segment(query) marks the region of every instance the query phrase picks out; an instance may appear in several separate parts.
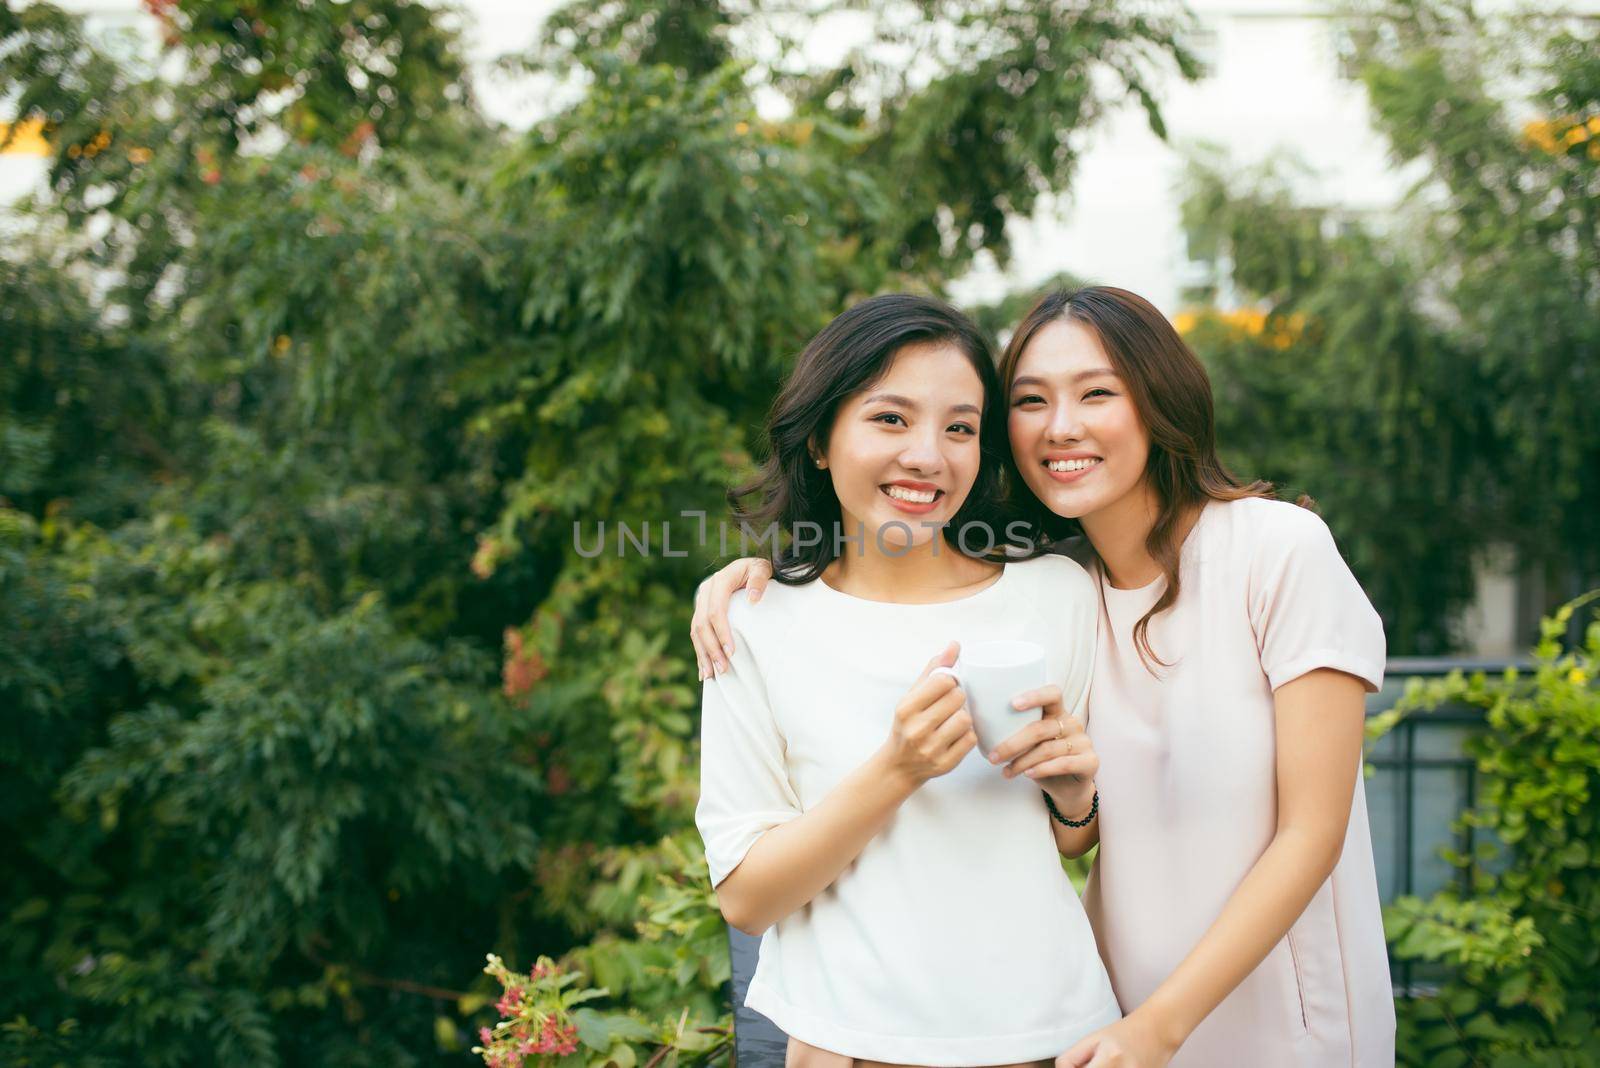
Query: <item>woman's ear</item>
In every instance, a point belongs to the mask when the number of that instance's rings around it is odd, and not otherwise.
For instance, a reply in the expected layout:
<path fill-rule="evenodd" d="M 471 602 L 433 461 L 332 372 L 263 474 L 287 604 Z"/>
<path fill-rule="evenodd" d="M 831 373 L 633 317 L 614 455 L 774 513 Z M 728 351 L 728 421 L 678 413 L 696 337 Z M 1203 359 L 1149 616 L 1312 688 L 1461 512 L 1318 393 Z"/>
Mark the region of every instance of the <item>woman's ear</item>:
<path fill-rule="evenodd" d="M 807 451 L 815 466 L 820 469 L 826 469 L 826 458 L 818 448 L 814 437 L 807 439 Z"/>

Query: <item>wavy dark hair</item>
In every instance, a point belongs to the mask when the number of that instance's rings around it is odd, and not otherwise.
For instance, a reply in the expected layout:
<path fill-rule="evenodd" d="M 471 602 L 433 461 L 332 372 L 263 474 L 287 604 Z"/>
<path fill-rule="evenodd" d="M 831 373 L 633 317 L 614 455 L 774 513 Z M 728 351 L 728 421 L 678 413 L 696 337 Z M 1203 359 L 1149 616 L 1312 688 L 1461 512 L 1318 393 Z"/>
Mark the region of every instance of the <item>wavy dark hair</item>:
<path fill-rule="evenodd" d="M 864 300 L 833 319 L 800 353 L 770 412 L 765 430 L 766 458 L 754 479 L 727 492 L 735 521 L 763 532 L 775 524 L 780 532 L 794 532 L 799 524 L 817 524 L 825 533 L 821 544 L 779 547 L 775 540 L 770 554 L 776 580 L 794 586 L 815 580 L 835 557 L 833 533 L 843 516 L 828 472 L 816 466 L 810 448 L 827 441 L 842 401 L 881 380 L 899 351 L 909 344 L 946 342 L 958 348 L 975 370 L 983 388 L 983 411 L 979 423 L 980 467 L 970 492 L 942 535 L 957 552 L 980 558 L 995 558 L 993 544 L 1002 514 L 1002 466 L 1010 450 L 1006 439 L 1005 408 L 991 347 L 977 324 L 951 305 L 932 298 L 906 294 L 887 294 Z M 973 522 L 989 525 L 982 554 L 962 547 L 960 531 Z"/>
<path fill-rule="evenodd" d="M 1152 649 L 1148 635 L 1149 620 L 1175 603 L 1180 592 L 1178 523 L 1188 510 L 1207 501 L 1276 496 L 1272 483 L 1260 480 L 1242 483 L 1227 470 L 1217 455 L 1213 393 L 1203 365 L 1165 316 L 1145 299 L 1123 288 L 1088 286 L 1057 290 L 1041 298 L 1024 317 L 1007 344 L 1001 359 L 1000 375 L 1008 395 L 1029 340 L 1045 325 L 1060 320 L 1078 322 L 1093 333 L 1125 385 L 1151 443 L 1144 476 L 1159 501 L 1159 512 L 1144 547 L 1161 566 L 1167 584 L 1156 604 L 1134 625 L 1134 643 L 1143 664 L 1169 666 Z M 1025 524 L 1030 539 L 1043 549 L 1084 533 L 1078 520 L 1055 515 L 1031 492 L 1008 448 L 1003 462 L 1013 521 Z M 1082 536 L 1081 550 L 1093 560 L 1093 546 Z M 1295 503 L 1312 508 L 1310 497 L 1302 497 Z"/>

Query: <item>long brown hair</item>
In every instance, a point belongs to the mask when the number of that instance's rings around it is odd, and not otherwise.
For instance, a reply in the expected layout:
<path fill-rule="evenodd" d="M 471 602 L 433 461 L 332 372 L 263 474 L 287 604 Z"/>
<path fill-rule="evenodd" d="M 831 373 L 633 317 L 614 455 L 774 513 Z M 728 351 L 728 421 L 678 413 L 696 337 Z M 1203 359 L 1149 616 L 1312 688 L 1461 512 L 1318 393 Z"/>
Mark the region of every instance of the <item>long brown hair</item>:
<path fill-rule="evenodd" d="M 1148 642 L 1149 620 L 1175 603 L 1180 591 L 1178 524 L 1185 513 L 1207 501 L 1276 496 L 1272 483 L 1256 480 L 1244 485 L 1226 469 L 1216 453 L 1214 403 L 1209 378 L 1198 358 L 1161 312 L 1139 295 L 1116 287 L 1090 286 L 1054 291 L 1038 301 L 1020 323 L 1003 352 L 999 375 L 1008 396 L 1024 349 L 1042 326 L 1061 319 L 1076 322 L 1093 332 L 1127 389 L 1151 444 L 1144 476 L 1160 503 L 1157 518 L 1146 539 L 1145 548 L 1161 567 L 1167 584 L 1156 604 L 1134 625 L 1134 641 L 1141 660 L 1154 673 L 1151 662 L 1167 667 Z M 1018 521 L 1029 524 L 1029 537 L 1044 545 L 1083 533 L 1080 522 L 1053 514 L 1029 489 L 1009 451 L 1005 460 L 1006 479 Z M 1303 496 L 1297 503 L 1309 507 L 1310 499 Z M 1083 537 L 1088 553 L 1094 550 Z"/>

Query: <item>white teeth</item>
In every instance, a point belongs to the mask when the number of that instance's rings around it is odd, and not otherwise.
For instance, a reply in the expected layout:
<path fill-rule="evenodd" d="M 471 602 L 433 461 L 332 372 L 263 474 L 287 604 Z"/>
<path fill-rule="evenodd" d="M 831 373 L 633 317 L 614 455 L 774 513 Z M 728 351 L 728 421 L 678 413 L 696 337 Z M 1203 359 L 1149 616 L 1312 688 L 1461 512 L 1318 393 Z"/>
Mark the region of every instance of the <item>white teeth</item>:
<path fill-rule="evenodd" d="M 938 492 L 933 490 L 923 491 L 913 490 L 898 486 L 890 486 L 886 488 L 887 494 L 893 498 L 913 503 L 931 503 L 935 498 Z"/>
<path fill-rule="evenodd" d="M 1102 462 L 1099 458 L 1088 458 L 1086 459 L 1064 460 L 1055 460 L 1047 461 L 1047 465 L 1050 470 L 1060 472 L 1067 472 L 1083 470 Z"/>

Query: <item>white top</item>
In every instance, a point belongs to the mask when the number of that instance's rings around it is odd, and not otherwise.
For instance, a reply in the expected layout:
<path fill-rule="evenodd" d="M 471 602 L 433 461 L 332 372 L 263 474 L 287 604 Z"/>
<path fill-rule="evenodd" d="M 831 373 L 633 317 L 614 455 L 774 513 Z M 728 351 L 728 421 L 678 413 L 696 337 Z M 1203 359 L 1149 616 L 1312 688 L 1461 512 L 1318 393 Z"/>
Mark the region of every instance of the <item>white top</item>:
<path fill-rule="evenodd" d="M 861 1059 L 931 1066 L 995 1065 L 1053 1058 L 1085 1035 L 1121 1016 L 1083 909 L 1060 863 L 1041 791 L 1025 777 L 1009 781 L 975 749 L 956 769 L 921 786 L 828 889 L 765 932 L 746 1002 L 788 1034 L 819 1048 Z M 812 808 L 886 741 L 896 705 L 926 665 L 949 641 L 1028 638 L 1046 646 L 1049 682 L 1062 686 L 1069 709 L 1082 711 L 1094 656 L 1096 594 L 1087 573 L 1071 560 L 1050 557 L 1009 564 L 993 584 L 956 602 L 916 605 L 876 602 L 841 593 L 818 580 L 800 587 L 772 583 L 755 607 L 737 592 L 728 613 L 736 644 L 729 671 L 706 680 L 703 699 L 701 796 L 696 813 L 714 886 L 722 882 L 765 831 Z"/>
<path fill-rule="evenodd" d="M 1129 1012 L 1150 996 L 1202 937 L 1274 836 L 1277 813 L 1274 689 L 1316 668 L 1334 668 L 1360 678 L 1370 692 L 1380 687 L 1386 660 L 1383 627 L 1319 516 L 1289 502 L 1251 498 L 1207 504 L 1183 546 L 1177 604 L 1153 618 L 1148 633 L 1156 654 L 1171 664 L 1158 680 L 1139 662 L 1132 628 L 1161 595 L 1165 578 L 1131 591 L 1104 584 L 1104 613 L 1087 726 L 1100 758 L 1100 850 L 1084 897 L 1119 1000 Z M 1392 1068 L 1395 1055 L 1395 1019 L 1362 778 L 1357 777 L 1342 858 L 1300 918 L 1255 971 L 1198 1027 L 1171 1063 L 1174 1068 L 1295 1065 L 1304 1068 Z"/>

